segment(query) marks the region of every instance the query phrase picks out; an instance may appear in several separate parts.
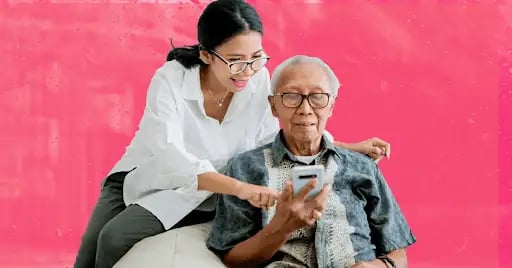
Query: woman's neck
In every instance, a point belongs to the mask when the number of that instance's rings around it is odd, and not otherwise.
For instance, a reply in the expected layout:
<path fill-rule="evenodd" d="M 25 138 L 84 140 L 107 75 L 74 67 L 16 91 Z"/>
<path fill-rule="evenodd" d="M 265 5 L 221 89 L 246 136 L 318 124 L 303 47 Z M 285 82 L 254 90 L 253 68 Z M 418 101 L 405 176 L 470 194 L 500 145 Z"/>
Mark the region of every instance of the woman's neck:
<path fill-rule="evenodd" d="M 201 66 L 200 69 L 200 78 L 201 86 L 204 90 L 211 91 L 212 94 L 216 96 L 222 95 L 223 96 L 227 93 L 227 89 L 220 83 L 213 73 L 209 70 L 207 66 Z"/>

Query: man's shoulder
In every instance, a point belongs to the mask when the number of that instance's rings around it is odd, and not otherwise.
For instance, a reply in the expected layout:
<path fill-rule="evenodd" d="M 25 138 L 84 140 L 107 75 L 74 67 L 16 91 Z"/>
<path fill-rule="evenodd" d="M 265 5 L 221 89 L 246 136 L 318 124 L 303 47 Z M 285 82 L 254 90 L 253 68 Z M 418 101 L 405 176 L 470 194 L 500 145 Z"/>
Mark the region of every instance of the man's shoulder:
<path fill-rule="evenodd" d="M 253 180 L 260 177 L 257 175 L 263 175 L 265 169 L 265 160 L 264 151 L 271 148 L 271 143 L 259 147 L 236 155 L 229 161 L 228 166 L 227 175 L 238 179 L 242 181 L 247 182 L 259 184 Z"/>
<path fill-rule="evenodd" d="M 241 162 L 254 161 L 258 158 L 260 158 L 264 155 L 264 151 L 268 149 L 271 149 L 272 145 L 272 143 L 267 143 L 269 144 L 266 144 L 251 150 L 235 155 L 231 160 L 231 162 Z"/>
<path fill-rule="evenodd" d="M 351 169 L 360 172 L 371 172 L 376 168 L 376 164 L 369 156 L 354 151 L 339 147 L 335 147 L 336 152 L 340 157 L 341 164 L 349 169 Z"/>

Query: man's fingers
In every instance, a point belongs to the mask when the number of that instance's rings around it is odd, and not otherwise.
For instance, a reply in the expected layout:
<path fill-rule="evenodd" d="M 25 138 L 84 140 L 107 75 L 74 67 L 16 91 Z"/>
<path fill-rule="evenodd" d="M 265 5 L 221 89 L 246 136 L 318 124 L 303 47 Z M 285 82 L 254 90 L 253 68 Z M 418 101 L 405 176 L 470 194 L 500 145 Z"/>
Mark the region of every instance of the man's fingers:
<path fill-rule="evenodd" d="M 323 212 L 325 209 L 326 205 L 326 201 L 328 197 L 328 195 L 331 189 L 331 185 L 329 184 L 325 184 L 321 191 L 310 201 L 314 202 L 316 210 Z"/>
<path fill-rule="evenodd" d="M 312 210 L 312 216 L 315 220 L 319 220 L 322 217 L 323 213 L 317 210 Z"/>
<path fill-rule="evenodd" d="M 297 193 L 297 198 L 304 200 L 305 200 L 307 196 L 316 185 L 318 182 L 318 180 L 316 179 L 312 179 L 304 186 L 302 188 L 298 194 Z"/>

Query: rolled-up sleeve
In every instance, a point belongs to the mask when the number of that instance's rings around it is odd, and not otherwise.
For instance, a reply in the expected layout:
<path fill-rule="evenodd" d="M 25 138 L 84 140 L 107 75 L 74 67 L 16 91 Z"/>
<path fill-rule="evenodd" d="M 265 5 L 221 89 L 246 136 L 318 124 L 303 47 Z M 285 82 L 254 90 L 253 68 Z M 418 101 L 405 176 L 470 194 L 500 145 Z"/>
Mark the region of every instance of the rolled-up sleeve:
<path fill-rule="evenodd" d="M 371 233 L 372 242 L 376 247 L 376 253 L 379 255 L 387 253 L 397 249 L 404 248 L 414 243 L 416 240 L 393 195 L 387 183 L 379 169 L 374 164 L 374 174 L 375 182 L 369 192 L 369 199 L 366 207 Z"/>
<path fill-rule="evenodd" d="M 197 189 L 197 175 L 207 172 L 217 172 L 209 160 L 200 159 L 186 151 L 184 144 L 182 124 L 176 102 L 170 85 L 156 73 L 151 82 L 148 90 L 146 107 L 136 137 L 144 142 L 151 154 L 143 161 L 136 164 L 135 169 L 127 175 L 125 184 L 124 197 L 127 204 L 133 203 L 139 198 L 149 192 L 157 190 L 178 189 L 178 188 Z"/>

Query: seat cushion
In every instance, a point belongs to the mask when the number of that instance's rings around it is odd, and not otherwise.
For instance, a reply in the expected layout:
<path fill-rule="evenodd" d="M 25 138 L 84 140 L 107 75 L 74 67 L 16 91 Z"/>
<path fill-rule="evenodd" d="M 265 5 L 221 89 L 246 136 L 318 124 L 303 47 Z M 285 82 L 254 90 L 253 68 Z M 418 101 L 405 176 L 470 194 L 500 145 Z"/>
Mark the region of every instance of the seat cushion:
<path fill-rule="evenodd" d="M 147 268 L 158 267 L 199 267 L 224 268 L 226 267 L 217 256 L 207 249 L 206 245 L 206 241 L 211 228 L 211 222 L 171 230 L 155 236 L 144 239 L 135 245 L 116 263 L 115 268 L 138 268 L 143 267 Z"/>

